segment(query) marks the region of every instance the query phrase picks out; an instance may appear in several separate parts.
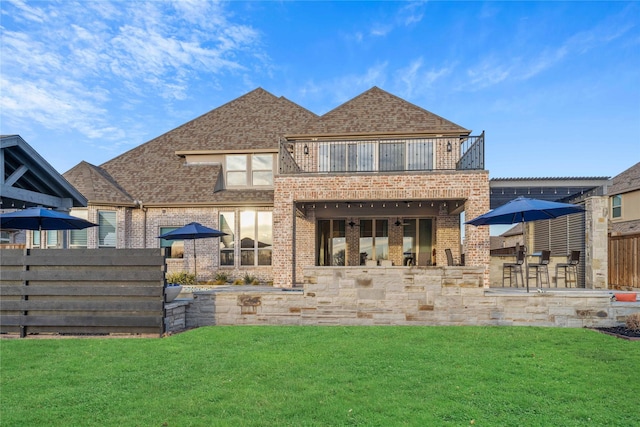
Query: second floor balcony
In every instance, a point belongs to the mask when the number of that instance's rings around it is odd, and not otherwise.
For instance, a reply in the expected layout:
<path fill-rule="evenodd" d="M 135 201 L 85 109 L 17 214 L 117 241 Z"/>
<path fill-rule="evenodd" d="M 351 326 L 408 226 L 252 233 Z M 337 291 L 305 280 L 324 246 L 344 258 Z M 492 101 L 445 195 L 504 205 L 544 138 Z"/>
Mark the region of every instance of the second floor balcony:
<path fill-rule="evenodd" d="M 346 139 L 322 139 L 318 138 L 293 140 L 281 140 L 279 150 L 279 173 L 284 174 L 315 173 L 358 173 L 451 170 L 484 170 L 484 132 L 477 136 L 448 136 L 404 138 Z"/>

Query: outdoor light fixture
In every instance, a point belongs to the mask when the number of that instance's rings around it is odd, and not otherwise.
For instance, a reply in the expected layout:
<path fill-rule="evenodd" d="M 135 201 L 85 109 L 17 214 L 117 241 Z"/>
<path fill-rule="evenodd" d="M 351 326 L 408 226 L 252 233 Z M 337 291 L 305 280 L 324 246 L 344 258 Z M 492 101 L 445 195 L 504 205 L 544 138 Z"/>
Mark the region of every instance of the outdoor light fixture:
<path fill-rule="evenodd" d="M 309 148 L 307 144 L 305 144 L 303 150 L 305 155 L 308 155 L 309 153 Z"/>
<path fill-rule="evenodd" d="M 447 143 L 447 152 L 451 152 L 452 150 L 452 145 L 450 141 L 448 142 Z"/>

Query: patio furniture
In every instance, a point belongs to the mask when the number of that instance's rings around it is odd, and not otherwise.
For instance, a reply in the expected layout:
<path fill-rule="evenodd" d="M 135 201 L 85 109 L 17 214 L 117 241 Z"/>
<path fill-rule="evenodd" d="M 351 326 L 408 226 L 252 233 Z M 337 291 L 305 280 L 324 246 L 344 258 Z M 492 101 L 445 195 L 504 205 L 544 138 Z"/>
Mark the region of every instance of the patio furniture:
<path fill-rule="evenodd" d="M 523 266 L 525 259 L 525 254 L 524 250 L 517 251 L 516 259 L 516 263 L 503 263 L 503 271 L 502 286 L 505 287 L 505 279 L 509 278 L 509 287 L 513 286 L 513 278 L 515 275 L 515 284 L 518 288 L 518 274 L 520 275 L 520 279 L 523 285 L 525 284 L 524 280 L 523 271 Z"/>
<path fill-rule="evenodd" d="M 556 287 L 558 287 L 559 281 L 562 276 L 565 283 L 565 287 L 570 287 L 573 282 L 577 288 L 578 271 L 578 267 L 580 256 L 580 251 L 575 251 L 574 249 L 567 258 L 568 258 L 567 263 L 560 263 L 556 264 Z M 560 276 L 560 271 L 562 271 L 564 275 Z"/>
<path fill-rule="evenodd" d="M 444 250 L 447 258 L 447 265 L 450 266 L 459 266 L 461 265 L 459 261 L 453 257 L 451 249 L 448 248 Z"/>
<path fill-rule="evenodd" d="M 431 258 L 431 254 L 427 253 L 419 253 L 418 256 L 418 266 L 431 266 L 432 264 Z"/>
<path fill-rule="evenodd" d="M 538 263 L 531 263 L 527 265 L 527 285 L 530 278 L 532 278 L 530 271 L 533 269 L 535 274 L 536 287 L 541 287 L 543 284 L 543 279 L 546 275 L 546 283 L 549 288 L 550 286 L 550 282 L 548 269 L 548 265 L 550 261 L 550 250 L 543 250 L 540 255 Z"/>

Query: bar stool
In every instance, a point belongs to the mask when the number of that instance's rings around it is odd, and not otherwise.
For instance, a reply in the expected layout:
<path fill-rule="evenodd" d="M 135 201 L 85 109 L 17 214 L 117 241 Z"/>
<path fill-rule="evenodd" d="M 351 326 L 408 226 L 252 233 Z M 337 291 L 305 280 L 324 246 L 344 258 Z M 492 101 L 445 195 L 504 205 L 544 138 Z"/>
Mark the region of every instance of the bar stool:
<path fill-rule="evenodd" d="M 546 276 L 546 283 L 549 288 L 550 286 L 550 282 L 548 269 L 548 265 L 550 261 L 550 250 L 542 250 L 538 263 L 531 263 L 527 265 L 527 284 L 528 286 L 529 279 L 533 277 L 530 274 L 530 269 L 534 269 L 535 276 L 536 282 L 536 287 L 542 287 L 543 283 L 543 277 Z"/>
<path fill-rule="evenodd" d="M 562 279 L 563 278 L 565 283 L 565 287 L 571 287 L 571 283 L 575 283 L 576 287 L 577 287 L 578 270 L 577 267 L 579 263 L 580 255 L 580 251 L 572 251 L 568 257 L 568 262 L 556 264 L 556 287 L 558 287 L 559 281 L 561 277 L 559 273 L 562 269 L 563 273 Z"/>
<path fill-rule="evenodd" d="M 524 250 L 520 250 L 517 252 L 516 263 L 503 263 L 503 271 L 502 286 L 505 287 L 505 280 L 508 276 L 510 288 L 513 284 L 513 277 L 515 274 L 515 284 L 518 288 L 518 275 L 519 273 L 523 287 L 525 283 L 523 275 L 523 266 L 525 258 L 525 254 Z"/>

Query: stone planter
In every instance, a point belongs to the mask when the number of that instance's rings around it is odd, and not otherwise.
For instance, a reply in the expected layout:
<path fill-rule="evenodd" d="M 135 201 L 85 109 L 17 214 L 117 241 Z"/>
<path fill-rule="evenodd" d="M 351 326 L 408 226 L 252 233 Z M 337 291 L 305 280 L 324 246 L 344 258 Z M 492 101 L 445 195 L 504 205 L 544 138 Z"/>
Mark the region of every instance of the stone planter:
<path fill-rule="evenodd" d="M 171 302 L 179 295 L 182 290 L 182 285 L 176 284 L 169 284 L 165 289 L 165 302 L 167 303 Z"/>

